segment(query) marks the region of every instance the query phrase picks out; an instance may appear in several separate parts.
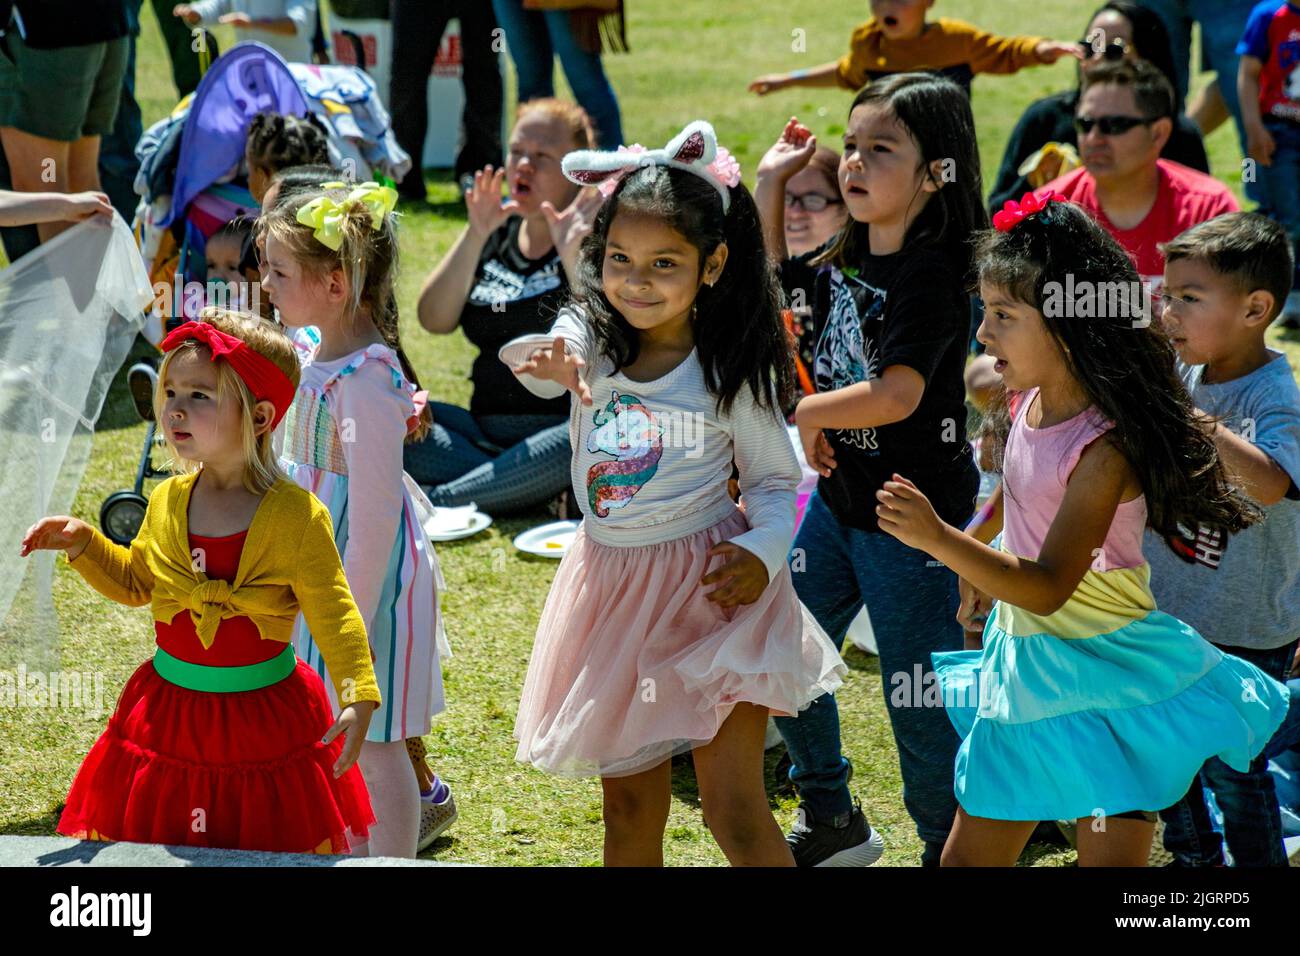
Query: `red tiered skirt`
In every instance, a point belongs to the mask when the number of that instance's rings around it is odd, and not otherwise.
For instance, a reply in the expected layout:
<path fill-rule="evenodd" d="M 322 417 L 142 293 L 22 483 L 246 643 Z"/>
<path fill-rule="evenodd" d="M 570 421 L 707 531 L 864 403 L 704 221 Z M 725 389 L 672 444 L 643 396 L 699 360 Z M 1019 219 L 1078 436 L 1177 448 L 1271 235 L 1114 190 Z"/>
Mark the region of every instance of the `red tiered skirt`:
<path fill-rule="evenodd" d="M 336 780 L 331 769 L 343 750 L 343 734 L 327 745 L 320 741 L 335 719 L 320 675 L 299 659 L 289 676 L 265 688 L 236 692 L 205 692 L 178 686 L 160 676 L 151 659 L 131 676 L 104 733 L 95 743 L 75 777 L 57 831 L 76 838 L 284 852 L 347 852 L 352 841 L 364 841 L 375 819 L 360 768 L 355 765 Z M 189 613 L 182 611 L 171 623 L 155 622 L 159 647 L 183 661 L 220 667 L 261 663 L 284 651 L 284 643 L 262 639 L 248 617 L 223 620 L 210 650 L 201 648 Z M 213 540 L 191 535 L 192 543 L 207 548 L 209 574 L 216 578 L 227 563 L 222 546 L 235 548 L 232 578 L 242 534 Z"/>

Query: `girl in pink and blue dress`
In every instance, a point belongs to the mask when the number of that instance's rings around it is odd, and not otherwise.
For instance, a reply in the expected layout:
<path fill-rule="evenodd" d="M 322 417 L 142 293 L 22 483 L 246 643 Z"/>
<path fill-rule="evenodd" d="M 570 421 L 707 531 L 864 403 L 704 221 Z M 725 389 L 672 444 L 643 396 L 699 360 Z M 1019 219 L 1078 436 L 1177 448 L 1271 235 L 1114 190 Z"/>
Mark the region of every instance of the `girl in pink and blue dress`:
<path fill-rule="evenodd" d="M 1182 525 L 1238 531 L 1259 519 L 1260 510 L 1233 487 L 1175 372 L 1174 351 L 1138 298 L 1106 291 L 1140 289 L 1133 265 L 1122 249 L 1082 209 L 1056 198 L 1027 197 L 998 213 L 977 251 L 980 294 L 986 309 L 978 334 L 1009 390 L 1020 392 L 1003 460 L 1004 528 L 999 551 L 944 523 L 916 485 L 897 473 L 877 491 L 880 528 L 939 560 L 996 603 L 984 629 L 982 650 L 932 654 L 948 715 L 963 739 L 955 764 L 956 821 L 942 854 L 943 865 L 1013 865 L 1039 820 L 1076 819 L 1080 865 L 1146 865 L 1157 812 L 1180 800 L 1207 757 L 1216 756 L 1242 771 L 1264 747 L 1287 713 L 1288 690 L 1253 665 L 1217 649 L 1186 624 L 1156 608 L 1141 543 L 1146 526 L 1168 541 Z M 1063 303 L 1065 288 L 1091 298 Z"/>
<path fill-rule="evenodd" d="M 520 336 L 499 351 L 526 387 L 542 397 L 571 393 L 572 484 L 584 516 L 572 547 L 561 561 L 542 615 L 517 716 L 518 759 L 557 774 L 603 779 L 606 865 L 661 865 L 670 794 L 670 757 L 692 748 L 703 810 L 712 834 L 733 865 L 794 865 L 764 793 L 763 746 L 768 713 L 793 714 L 840 685 L 845 669 L 832 645 L 795 596 L 786 556 L 793 537 L 796 489 L 801 476 L 780 411 L 793 381 L 791 354 L 779 311 L 779 288 L 765 253 L 755 204 L 707 122 L 691 123 L 662 150 L 569 153 L 561 166 L 571 181 L 613 187 L 581 249 L 575 305 L 562 310 L 549 334 Z M 742 508 L 727 493 L 733 459 L 739 472 Z"/>
<path fill-rule="evenodd" d="M 391 298 L 398 248 L 390 215 L 397 195 L 390 188 L 367 182 L 353 187 L 332 183 L 295 193 L 268 212 L 262 221 L 265 261 L 262 284 L 285 326 L 295 329 L 303 370 L 297 396 L 283 426 L 283 466 L 290 477 L 328 505 L 349 585 L 365 622 L 384 705 L 375 713 L 359 760 L 378 820 L 370 832 L 369 855 L 408 857 L 415 855 L 421 814 L 420 794 L 404 740 L 429 734 L 432 716 L 444 708 L 439 658 L 438 564 L 420 521 L 429 505 L 401 466 L 406 435 L 422 427 L 422 405 L 402 362 Z M 298 656 L 325 674 L 319 643 L 301 618 L 293 637 Z"/>

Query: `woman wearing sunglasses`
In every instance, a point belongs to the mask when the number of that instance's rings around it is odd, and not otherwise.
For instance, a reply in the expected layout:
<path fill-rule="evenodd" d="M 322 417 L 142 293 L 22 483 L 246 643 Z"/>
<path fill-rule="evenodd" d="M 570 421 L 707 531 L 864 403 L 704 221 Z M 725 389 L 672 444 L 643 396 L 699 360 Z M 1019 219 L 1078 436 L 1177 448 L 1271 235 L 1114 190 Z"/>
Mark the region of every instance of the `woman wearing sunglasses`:
<path fill-rule="evenodd" d="M 1049 142 L 1077 149 L 1078 138 L 1074 120 L 1080 93 L 1077 87 L 1036 101 L 1025 111 L 1011 135 L 990 195 L 990 209 L 999 210 L 1007 199 L 1017 200 L 1025 193 L 1068 171 L 1061 163 L 1062 149 L 1045 147 Z M 1175 85 L 1175 71 L 1168 33 L 1161 18 L 1151 10 L 1126 0 L 1118 0 L 1101 5 L 1089 22 L 1080 43 L 1085 58 L 1080 64 L 1080 77 L 1100 64 L 1122 60 L 1144 59 L 1161 71 Z M 1183 113 L 1182 101 L 1176 103 L 1174 127 L 1161 156 L 1203 172 L 1209 172 L 1208 160 L 1198 129 Z M 1037 161 L 1026 164 L 1037 153 Z M 1034 167 L 1021 173 L 1023 166 Z"/>

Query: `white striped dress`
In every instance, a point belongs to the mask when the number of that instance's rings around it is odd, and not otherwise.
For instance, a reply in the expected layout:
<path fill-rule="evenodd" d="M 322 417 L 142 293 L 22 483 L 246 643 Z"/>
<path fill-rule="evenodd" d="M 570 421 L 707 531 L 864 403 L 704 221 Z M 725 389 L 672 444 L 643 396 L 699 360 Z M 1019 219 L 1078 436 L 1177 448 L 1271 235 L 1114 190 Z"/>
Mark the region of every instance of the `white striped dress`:
<path fill-rule="evenodd" d="M 442 581 L 434 550 L 421 525 L 430 507 L 419 487 L 402 470 L 402 446 L 413 411 L 413 387 L 403 376 L 396 354 L 385 345 L 373 345 L 328 363 L 314 360 L 320 339 L 312 327 L 294 336 L 303 367 L 298 394 L 282 425 L 283 451 L 280 464 L 294 481 L 316 495 L 332 512 L 336 542 L 351 589 L 366 622 L 374 667 L 384 702 L 372 716 L 366 739 L 382 743 L 428 734 L 432 716 L 445 708 L 438 651 L 447 652 L 436 595 Z M 321 673 L 337 707 L 322 655 L 300 614 L 293 640 L 297 655 Z"/>

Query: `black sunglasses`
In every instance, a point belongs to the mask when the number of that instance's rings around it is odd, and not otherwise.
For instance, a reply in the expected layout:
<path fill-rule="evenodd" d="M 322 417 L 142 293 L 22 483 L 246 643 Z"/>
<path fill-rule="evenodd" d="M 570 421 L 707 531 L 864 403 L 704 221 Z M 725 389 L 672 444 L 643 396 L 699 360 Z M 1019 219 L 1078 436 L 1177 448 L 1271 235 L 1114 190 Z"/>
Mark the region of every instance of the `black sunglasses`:
<path fill-rule="evenodd" d="M 1129 50 L 1129 44 L 1122 39 L 1117 38 L 1106 44 L 1099 50 L 1093 42 L 1085 38 L 1077 42 L 1082 52 L 1084 59 L 1090 59 L 1099 56 L 1109 61 L 1115 61 L 1123 58 Z"/>
<path fill-rule="evenodd" d="M 1155 119 L 1117 115 L 1109 115 L 1095 118 L 1076 116 L 1073 122 L 1075 129 L 1082 135 L 1087 135 L 1096 126 L 1101 134 L 1107 136 L 1115 136 L 1124 134 L 1137 126 L 1150 125 Z"/>

